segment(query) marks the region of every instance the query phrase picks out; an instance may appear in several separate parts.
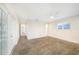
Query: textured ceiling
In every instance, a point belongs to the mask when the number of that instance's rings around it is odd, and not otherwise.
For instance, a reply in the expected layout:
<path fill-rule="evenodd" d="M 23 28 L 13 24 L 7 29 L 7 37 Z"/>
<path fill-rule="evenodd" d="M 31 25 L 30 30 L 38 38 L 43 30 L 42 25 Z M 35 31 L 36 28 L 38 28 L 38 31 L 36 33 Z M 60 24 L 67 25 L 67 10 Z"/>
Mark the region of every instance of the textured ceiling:
<path fill-rule="evenodd" d="M 79 15 L 79 4 L 77 3 L 15 3 L 17 4 L 13 3 L 11 4 L 10 2 L 10 4 L 6 4 L 7 8 L 11 9 L 12 13 L 14 11 L 17 16 L 18 16 L 21 21 L 27 21 L 25 20 L 34 21 L 38 21 L 49 22 L 63 18 L 66 18 L 67 17 Z"/>

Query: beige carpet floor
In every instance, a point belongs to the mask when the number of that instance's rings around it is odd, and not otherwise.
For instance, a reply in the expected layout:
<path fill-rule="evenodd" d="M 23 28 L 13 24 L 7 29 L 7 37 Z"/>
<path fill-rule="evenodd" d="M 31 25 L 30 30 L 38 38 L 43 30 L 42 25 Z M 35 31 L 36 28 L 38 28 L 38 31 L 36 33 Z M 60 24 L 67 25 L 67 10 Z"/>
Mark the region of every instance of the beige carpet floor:
<path fill-rule="evenodd" d="M 19 40 L 17 44 L 13 49 L 11 54 L 16 55 L 78 55 L 79 53 L 79 44 L 66 41 L 56 38 L 48 36 L 44 37 L 42 37 L 30 40 L 27 39 L 27 36 L 21 36 L 19 39 Z"/>

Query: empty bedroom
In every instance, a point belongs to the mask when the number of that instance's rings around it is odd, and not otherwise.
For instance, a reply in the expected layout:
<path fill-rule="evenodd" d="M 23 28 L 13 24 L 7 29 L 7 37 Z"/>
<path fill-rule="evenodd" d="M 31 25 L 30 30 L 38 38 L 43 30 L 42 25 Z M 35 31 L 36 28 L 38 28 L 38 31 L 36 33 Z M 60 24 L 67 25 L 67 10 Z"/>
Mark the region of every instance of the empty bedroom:
<path fill-rule="evenodd" d="M 0 3 L 0 55 L 79 55 L 79 3 Z"/>

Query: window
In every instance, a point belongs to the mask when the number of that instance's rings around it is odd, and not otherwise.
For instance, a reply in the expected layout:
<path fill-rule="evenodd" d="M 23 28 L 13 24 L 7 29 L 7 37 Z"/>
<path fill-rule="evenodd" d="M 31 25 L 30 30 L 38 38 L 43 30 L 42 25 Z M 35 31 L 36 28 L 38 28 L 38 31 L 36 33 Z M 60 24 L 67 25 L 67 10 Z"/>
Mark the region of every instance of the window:
<path fill-rule="evenodd" d="M 71 26 L 69 22 L 63 22 L 65 23 L 61 23 L 57 25 L 57 29 L 62 29 L 60 30 L 65 29 L 70 29 Z"/>
<path fill-rule="evenodd" d="M 63 24 L 63 29 L 70 29 L 70 23 L 67 23 L 67 22 Z"/>
<path fill-rule="evenodd" d="M 57 29 L 62 29 L 62 24 L 58 24 L 57 27 Z"/>
<path fill-rule="evenodd" d="M 0 55 L 8 54 L 7 53 L 8 49 L 7 51 L 8 44 L 7 46 L 8 42 L 7 41 L 8 39 L 8 20 L 7 22 L 8 18 L 6 17 L 8 17 L 6 12 L 4 11 L 2 10 L 4 9 L 0 9 Z"/>

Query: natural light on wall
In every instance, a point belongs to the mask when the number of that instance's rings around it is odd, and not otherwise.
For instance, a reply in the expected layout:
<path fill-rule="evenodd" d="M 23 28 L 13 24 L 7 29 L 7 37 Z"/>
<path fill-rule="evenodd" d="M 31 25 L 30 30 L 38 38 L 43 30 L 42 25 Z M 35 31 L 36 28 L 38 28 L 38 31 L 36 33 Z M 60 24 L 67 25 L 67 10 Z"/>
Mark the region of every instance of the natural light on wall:
<path fill-rule="evenodd" d="M 46 32 L 45 30 L 47 36 L 48 32 L 48 24 L 45 25 L 45 28 Z"/>
<path fill-rule="evenodd" d="M 21 24 L 21 35 L 25 35 L 25 31 L 26 33 L 25 28 L 25 24 Z"/>

